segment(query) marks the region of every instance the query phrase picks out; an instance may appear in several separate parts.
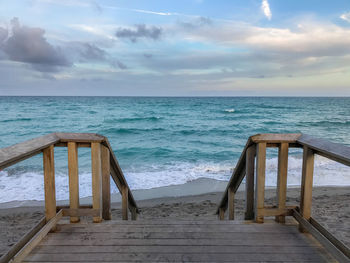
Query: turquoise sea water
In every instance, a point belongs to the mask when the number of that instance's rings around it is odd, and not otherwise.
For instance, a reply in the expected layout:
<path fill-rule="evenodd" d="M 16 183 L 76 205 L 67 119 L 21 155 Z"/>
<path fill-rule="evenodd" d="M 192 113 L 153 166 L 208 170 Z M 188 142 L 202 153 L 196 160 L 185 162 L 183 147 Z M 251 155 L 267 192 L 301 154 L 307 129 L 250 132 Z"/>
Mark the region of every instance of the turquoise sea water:
<path fill-rule="evenodd" d="M 85 132 L 98 133 L 108 137 L 131 188 L 142 189 L 175 184 L 182 184 L 201 177 L 211 178 L 227 181 L 248 137 L 258 133 L 305 133 L 345 144 L 350 146 L 350 98 L 291 98 L 247 97 L 211 98 L 119 97 L 0 97 L 0 148 L 52 132 Z M 0 202 L 14 200 L 43 199 L 42 184 L 42 161 L 39 155 L 0 172 Z M 316 185 L 350 185 L 350 169 L 323 158 L 316 158 Z M 55 149 L 57 193 L 57 199 L 67 199 L 67 149 Z M 82 196 L 91 196 L 90 159 L 89 149 L 79 149 L 80 157 L 80 191 Z M 299 184 L 301 169 L 300 150 L 290 150 L 288 184 Z M 276 181 L 276 170 L 277 164 L 276 151 L 269 151 L 267 165 L 267 184 L 273 186 Z"/>

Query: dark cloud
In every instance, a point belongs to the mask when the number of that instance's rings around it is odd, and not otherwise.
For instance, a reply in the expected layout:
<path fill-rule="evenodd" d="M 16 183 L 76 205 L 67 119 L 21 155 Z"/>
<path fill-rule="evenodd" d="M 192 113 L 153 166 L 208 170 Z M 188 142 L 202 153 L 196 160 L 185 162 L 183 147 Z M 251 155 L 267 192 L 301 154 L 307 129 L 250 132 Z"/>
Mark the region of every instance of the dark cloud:
<path fill-rule="evenodd" d="M 128 68 L 126 65 L 118 60 L 114 60 L 109 63 L 113 66 L 113 67 L 122 69 L 123 70 Z"/>
<path fill-rule="evenodd" d="M 8 30 L 4 28 L 0 27 L 0 48 L 2 44 L 6 39 L 8 35 Z"/>
<path fill-rule="evenodd" d="M 77 46 L 81 62 L 82 61 L 106 61 L 108 56 L 106 51 L 100 48 L 93 44 L 89 43 L 78 43 Z"/>
<path fill-rule="evenodd" d="M 206 17 L 199 17 L 193 20 L 188 22 L 189 21 L 183 22 L 184 21 L 178 23 L 183 27 L 187 29 L 193 29 L 205 26 L 212 25 L 213 23 L 213 22 L 210 18 Z"/>
<path fill-rule="evenodd" d="M 66 58 L 61 48 L 52 46 L 44 37 L 45 31 L 40 28 L 33 28 L 24 26 L 20 26 L 19 19 L 15 18 L 11 20 L 11 34 L 2 44 L 1 48 L 10 60 L 27 63 L 31 65 L 36 69 L 40 71 L 56 71 L 58 67 L 64 67 L 72 65 Z M 5 34 L 2 29 L 2 38 Z"/>
<path fill-rule="evenodd" d="M 149 53 L 145 53 L 142 55 L 146 58 L 152 58 L 153 56 L 153 55 Z"/>
<path fill-rule="evenodd" d="M 161 27 L 151 26 L 148 27 L 144 24 L 138 24 L 140 25 L 135 25 L 135 29 L 122 28 L 118 28 L 115 34 L 118 38 L 126 38 L 135 43 L 139 38 L 158 40 L 161 36 L 163 32 L 163 31 Z"/>

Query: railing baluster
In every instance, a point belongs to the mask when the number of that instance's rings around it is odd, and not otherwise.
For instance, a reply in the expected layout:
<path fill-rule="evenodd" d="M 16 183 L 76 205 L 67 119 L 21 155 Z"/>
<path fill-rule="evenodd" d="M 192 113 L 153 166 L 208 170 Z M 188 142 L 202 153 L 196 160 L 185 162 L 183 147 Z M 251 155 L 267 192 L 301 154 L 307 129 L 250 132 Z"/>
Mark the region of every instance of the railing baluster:
<path fill-rule="evenodd" d="M 79 207 L 79 185 L 78 164 L 78 148 L 76 143 L 74 142 L 68 142 L 68 162 L 69 182 L 69 186 L 70 208 L 73 209 L 78 209 Z M 76 223 L 80 221 L 80 218 L 71 216 L 70 218 L 70 222 L 72 223 Z"/>
<path fill-rule="evenodd" d="M 124 220 L 128 220 L 128 187 L 126 186 L 122 186 L 122 219 Z"/>
<path fill-rule="evenodd" d="M 251 146 L 247 149 L 246 156 L 246 205 L 245 220 L 252 220 L 254 217 L 254 182 L 255 162 L 255 156 L 256 148 L 255 146 Z"/>
<path fill-rule="evenodd" d="M 229 188 L 228 191 L 228 214 L 229 220 L 234 220 L 234 196 L 235 194 L 233 188 Z"/>
<path fill-rule="evenodd" d="M 309 220 L 311 216 L 312 192 L 313 179 L 314 163 L 314 153 L 309 147 L 305 146 L 304 145 L 303 152 L 303 158 L 302 175 L 301 190 L 300 207 L 301 216 L 307 220 Z M 304 229 L 300 226 L 299 225 L 299 230 L 303 232 L 304 232 Z"/>
<path fill-rule="evenodd" d="M 277 204 L 279 209 L 285 209 L 286 203 L 287 180 L 288 162 L 288 152 L 289 144 L 287 143 L 281 143 L 279 147 L 278 158 L 278 166 L 277 187 Z M 277 222 L 284 223 L 285 221 L 285 216 L 276 216 L 275 219 Z"/>
<path fill-rule="evenodd" d="M 91 145 L 91 157 L 92 179 L 92 193 L 93 205 L 93 209 L 98 210 L 99 210 L 99 216 L 94 216 L 93 218 L 93 222 L 97 223 L 102 221 L 102 208 L 101 204 L 102 198 L 101 199 L 102 178 L 101 149 L 101 145 L 100 143 L 92 142 Z"/>
<path fill-rule="evenodd" d="M 45 200 L 45 213 L 47 223 L 50 219 L 51 219 L 56 216 L 56 203 L 55 182 L 55 178 L 54 155 L 54 145 L 51 145 L 43 150 L 43 158 L 44 178 Z"/>
<path fill-rule="evenodd" d="M 257 146 L 257 162 L 256 183 L 255 204 L 255 221 L 258 223 L 263 223 L 264 221 L 263 211 L 264 209 L 265 185 L 266 155 L 266 143 L 258 143 Z"/>
<path fill-rule="evenodd" d="M 107 220 L 111 220 L 111 211 L 110 184 L 110 178 L 111 174 L 110 169 L 110 153 L 108 148 L 104 146 L 103 145 L 101 149 L 102 159 L 101 157 L 102 165 L 102 215 L 103 219 Z"/>

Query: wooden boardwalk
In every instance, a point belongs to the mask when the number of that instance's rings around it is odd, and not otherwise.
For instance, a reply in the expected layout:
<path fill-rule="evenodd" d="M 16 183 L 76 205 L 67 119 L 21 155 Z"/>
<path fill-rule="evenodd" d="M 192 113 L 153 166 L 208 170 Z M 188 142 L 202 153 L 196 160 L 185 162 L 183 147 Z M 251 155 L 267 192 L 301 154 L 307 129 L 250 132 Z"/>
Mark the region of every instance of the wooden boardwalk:
<path fill-rule="evenodd" d="M 143 220 L 133 221 L 105 221 L 99 224 L 90 223 L 64 224 L 58 224 L 56 232 L 49 233 L 29 255 L 25 258 L 23 262 L 336 262 L 324 248 L 309 234 L 299 232 L 295 223 L 279 224 L 272 221 L 267 221 L 263 224 L 252 223 L 251 221 L 178 221 L 164 219 L 148 221 Z"/>

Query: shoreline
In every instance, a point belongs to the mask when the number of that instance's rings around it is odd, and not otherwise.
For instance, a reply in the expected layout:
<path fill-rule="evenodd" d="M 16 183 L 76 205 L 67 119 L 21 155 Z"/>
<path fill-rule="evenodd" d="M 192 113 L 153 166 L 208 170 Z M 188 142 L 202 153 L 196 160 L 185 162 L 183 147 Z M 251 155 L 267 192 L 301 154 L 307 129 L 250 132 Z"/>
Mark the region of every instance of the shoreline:
<path fill-rule="evenodd" d="M 229 181 L 224 181 L 207 178 L 199 178 L 184 184 L 159 187 L 148 189 L 140 189 L 132 190 L 132 193 L 136 201 L 152 200 L 169 198 L 169 201 L 174 198 L 205 195 L 215 193 L 215 195 L 222 195 Z M 44 200 L 17 200 L 15 201 L 0 203 L 0 211 L 4 209 L 31 207 L 44 207 Z M 329 186 L 314 186 L 314 189 L 337 189 L 341 194 L 349 193 L 350 186 L 336 186 L 333 185 Z M 121 197 L 120 193 L 111 193 L 111 204 L 117 204 L 121 202 Z M 87 205 L 92 203 L 92 196 L 80 198 L 80 205 Z M 242 194 L 240 193 L 245 191 L 245 184 L 242 182 L 236 194 L 236 198 Z M 272 198 L 273 194 L 268 194 L 277 187 L 266 187 L 266 198 Z M 56 205 L 69 205 L 69 200 L 58 200 Z M 288 186 L 288 189 L 300 189 L 300 186 Z M 112 187 L 113 182 L 111 182 Z"/>

